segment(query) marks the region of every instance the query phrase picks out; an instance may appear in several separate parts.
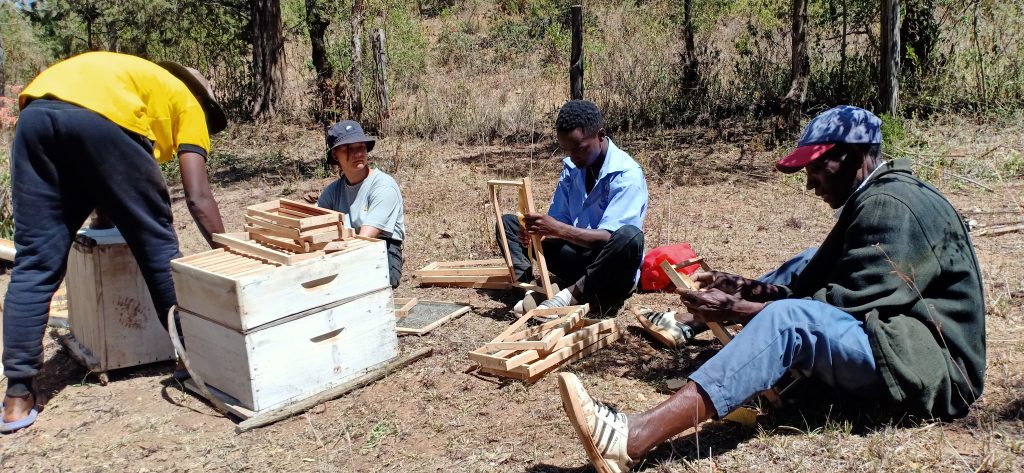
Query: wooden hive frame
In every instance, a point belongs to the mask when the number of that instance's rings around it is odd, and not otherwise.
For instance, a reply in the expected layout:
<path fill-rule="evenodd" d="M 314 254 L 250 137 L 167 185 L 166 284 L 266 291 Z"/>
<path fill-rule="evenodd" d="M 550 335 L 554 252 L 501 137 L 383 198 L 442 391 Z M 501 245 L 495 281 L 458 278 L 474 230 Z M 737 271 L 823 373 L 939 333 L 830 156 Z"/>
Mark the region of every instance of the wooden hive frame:
<path fill-rule="evenodd" d="M 428 285 L 485 289 L 506 289 L 514 287 L 513 280 L 509 275 L 504 259 L 489 259 L 487 260 L 471 260 L 447 262 L 432 262 L 419 270 L 412 272 L 419 285 L 423 286 Z"/>
<path fill-rule="evenodd" d="M 548 373 L 565 364 L 588 355 L 618 340 L 621 335 L 613 319 L 598 320 L 584 318 L 589 309 L 588 305 L 557 308 L 539 308 L 530 311 L 511 325 L 494 339 L 468 354 L 469 358 L 479 366 L 481 371 L 493 375 L 534 383 Z M 553 316 L 558 318 L 533 327 L 523 328 L 530 320 L 540 317 L 548 318 Z"/>
<path fill-rule="evenodd" d="M 496 223 L 505 261 L 510 278 L 514 284 L 517 279 L 509 248 L 509 244 L 502 219 L 502 214 L 498 198 L 498 188 L 505 186 L 516 187 L 518 191 L 518 210 L 521 215 L 536 212 L 532 194 L 532 181 L 528 176 L 517 181 L 503 180 L 491 180 L 487 182 L 490 199 L 496 219 Z M 547 267 L 540 236 L 534 235 L 530 239 L 526 254 L 531 261 L 533 267 L 538 269 L 542 286 L 542 291 L 548 299 L 553 298 L 555 294 Z"/>
<path fill-rule="evenodd" d="M 483 289 L 500 289 L 518 288 L 545 293 L 548 299 L 555 295 L 554 287 L 551 283 L 539 236 L 532 237 L 527 253 L 534 267 L 539 269 L 542 286 L 518 282 L 509 252 L 508 239 L 501 219 L 502 215 L 498 199 L 498 188 L 502 186 L 513 186 L 518 188 L 519 209 L 520 213 L 535 212 L 530 178 L 526 177 L 518 181 L 502 180 L 489 180 L 487 184 L 492 207 L 497 220 L 497 226 L 504 257 L 500 259 L 470 260 L 447 262 L 432 262 L 419 270 L 412 272 L 420 286 L 441 286 Z"/>
<path fill-rule="evenodd" d="M 711 271 L 710 266 L 704 261 L 703 257 L 696 257 L 674 265 L 665 260 L 660 263 L 660 267 L 676 287 L 692 290 L 699 290 L 700 286 L 688 275 L 680 270 L 698 263 L 703 271 Z M 781 406 L 781 394 L 790 388 L 799 380 L 799 376 L 794 375 L 794 381 L 782 389 L 775 387 L 764 391 L 760 394 L 770 403 L 775 406 Z M 718 322 L 706 322 L 706 324 L 723 346 L 727 345 L 735 336 Z"/>
<path fill-rule="evenodd" d="M 212 235 L 214 242 L 223 245 L 232 251 L 280 265 L 292 265 L 304 260 L 323 256 L 324 252 L 320 250 L 307 253 L 249 238 L 249 233 L 241 232 L 239 233 L 224 233 Z"/>
<path fill-rule="evenodd" d="M 277 199 L 268 202 L 247 207 L 245 213 L 245 229 L 251 239 L 265 245 L 270 245 L 297 253 L 307 253 L 321 249 L 328 243 L 337 240 L 344 240 L 353 237 L 353 230 L 344 226 L 344 214 L 331 210 L 287 199 Z"/>

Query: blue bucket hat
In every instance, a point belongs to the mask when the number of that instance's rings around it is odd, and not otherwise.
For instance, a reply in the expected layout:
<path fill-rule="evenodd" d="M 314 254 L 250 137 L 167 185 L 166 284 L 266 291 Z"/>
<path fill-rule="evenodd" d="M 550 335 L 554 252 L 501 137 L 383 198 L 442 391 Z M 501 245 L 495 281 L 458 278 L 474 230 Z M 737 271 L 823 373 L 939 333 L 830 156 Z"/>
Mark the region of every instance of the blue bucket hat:
<path fill-rule="evenodd" d="M 326 141 L 327 139 L 328 154 L 335 148 L 341 145 L 362 142 L 366 143 L 367 151 L 372 151 L 375 144 L 375 139 L 365 134 L 364 130 L 358 122 L 351 120 L 345 120 L 332 125 L 327 132 Z"/>

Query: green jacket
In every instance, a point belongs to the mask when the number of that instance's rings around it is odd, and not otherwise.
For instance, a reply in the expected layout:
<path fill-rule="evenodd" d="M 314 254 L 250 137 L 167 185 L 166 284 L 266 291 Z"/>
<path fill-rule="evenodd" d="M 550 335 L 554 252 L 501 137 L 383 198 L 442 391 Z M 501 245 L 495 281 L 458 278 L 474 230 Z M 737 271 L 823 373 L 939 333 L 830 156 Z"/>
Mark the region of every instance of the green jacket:
<path fill-rule="evenodd" d="M 934 188 L 913 176 L 908 161 L 895 161 L 878 170 L 846 203 L 835 225 L 811 261 L 789 287 L 791 297 L 816 299 L 834 306 L 864 321 L 876 364 L 893 400 L 912 414 L 949 418 L 964 416 L 971 404 L 982 394 L 985 365 L 985 310 L 979 265 L 966 228 L 951 204 Z"/>

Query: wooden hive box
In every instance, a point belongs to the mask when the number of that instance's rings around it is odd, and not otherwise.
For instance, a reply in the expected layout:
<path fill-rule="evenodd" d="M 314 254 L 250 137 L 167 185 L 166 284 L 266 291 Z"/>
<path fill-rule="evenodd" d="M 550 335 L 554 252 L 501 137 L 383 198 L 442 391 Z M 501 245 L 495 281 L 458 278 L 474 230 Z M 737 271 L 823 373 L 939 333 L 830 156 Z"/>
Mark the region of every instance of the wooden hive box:
<path fill-rule="evenodd" d="M 185 346 L 192 368 L 212 387 L 236 400 L 237 404 L 257 412 L 296 402 L 348 381 L 385 364 L 397 356 L 398 344 L 384 241 L 368 239 L 355 239 L 346 242 L 343 250 L 288 265 L 275 264 L 251 255 L 221 249 L 213 250 L 172 261 Z"/>
<path fill-rule="evenodd" d="M 177 259 L 171 262 L 179 308 L 202 316 L 210 320 L 238 331 L 246 331 L 287 316 L 385 288 L 390 286 L 385 243 L 381 240 L 365 239 L 346 240 L 344 249 L 334 253 L 316 255 L 291 265 L 281 265 L 251 256 L 219 249 Z"/>
<path fill-rule="evenodd" d="M 237 400 L 237 404 L 257 412 L 282 406 L 314 395 L 362 375 L 387 363 L 398 355 L 398 339 L 392 307 L 392 289 L 388 287 L 323 308 L 319 308 L 296 314 L 248 331 L 240 332 L 211 321 L 201 315 L 182 310 L 180 318 L 186 349 L 193 369 L 211 386 Z"/>
<path fill-rule="evenodd" d="M 100 373 L 115 369 L 174 359 L 175 355 L 167 333 L 159 322 L 149 291 L 133 255 L 117 229 L 96 230 L 90 229 L 79 233 L 70 252 L 67 269 L 66 288 L 71 337 L 66 337 L 65 341 L 73 355 L 95 372 Z"/>

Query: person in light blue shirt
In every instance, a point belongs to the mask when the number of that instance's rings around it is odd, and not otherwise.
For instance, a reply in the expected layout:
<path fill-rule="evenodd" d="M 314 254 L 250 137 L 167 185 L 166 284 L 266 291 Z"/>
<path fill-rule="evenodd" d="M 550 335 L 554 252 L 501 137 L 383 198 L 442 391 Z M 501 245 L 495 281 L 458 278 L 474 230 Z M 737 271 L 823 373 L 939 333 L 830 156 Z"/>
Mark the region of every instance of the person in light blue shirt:
<path fill-rule="evenodd" d="M 556 133 L 559 146 L 568 155 L 563 161 L 563 169 L 547 213 L 530 213 L 524 216 L 525 229 L 515 215 L 504 215 L 502 223 L 509 241 L 509 249 L 519 281 L 527 282 L 533 273 L 523 240 L 535 235 L 543 237 L 542 245 L 549 271 L 570 285 L 550 299 L 540 302 L 540 306 L 553 307 L 589 303 L 593 312 L 611 317 L 635 289 L 643 254 L 643 225 L 648 203 L 648 190 L 642 169 L 628 154 L 617 147 L 606 134 L 601 113 L 594 103 L 582 100 L 571 100 L 562 107 L 556 120 Z M 516 313 L 523 313 L 537 306 L 539 296 L 529 293 L 515 308 Z"/>
<path fill-rule="evenodd" d="M 350 119 L 335 124 L 327 131 L 327 143 L 331 160 L 341 168 L 341 177 L 327 186 L 316 201 L 319 207 L 331 209 L 345 214 L 345 225 L 354 229 L 358 235 L 385 240 L 387 248 L 390 284 L 395 289 L 399 284 L 404 261 L 402 251 L 403 242 L 405 238 L 404 205 L 399 187 L 391 176 L 368 165 L 367 153 L 373 149 L 375 142 L 373 138 L 365 134 L 360 124 Z"/>

